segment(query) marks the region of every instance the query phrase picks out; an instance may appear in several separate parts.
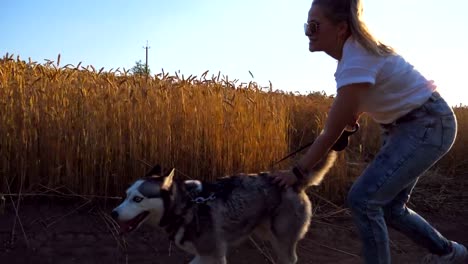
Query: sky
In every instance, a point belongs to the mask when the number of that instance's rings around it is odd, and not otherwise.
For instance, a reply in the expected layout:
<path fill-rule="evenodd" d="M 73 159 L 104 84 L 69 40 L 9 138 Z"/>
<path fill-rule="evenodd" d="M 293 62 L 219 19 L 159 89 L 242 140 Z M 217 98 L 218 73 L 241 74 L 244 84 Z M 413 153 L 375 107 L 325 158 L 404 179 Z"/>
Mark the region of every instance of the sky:
<path fill-rule="evenodd" d="M 136 61 L 145 61 L 145 45 L 150 45 L 148 63 L 153 74 L 164 72 L 199 76 L 209 69 L 208 77 L 220 73 L 231 80 L 238 79 L 238 84 L 253 81 L 266 88 L 272 82 L 273 89 L 302 93 L 322 91 L 329 95 L 336 94 L 334 75 L 337 64 L 336 60 L 323 53 L 310 53 L 303 29 L 312 0 L 152 0 L 80 0 L 76 1 L 58 0 L 0 0 L 0 57 L 8 53 L 18 55 L 23 59 L 42 62 L 46 59 L 54 60 L 61 54 L 61 65 L 72 64 L 92 65 L 96 68 L 114 69 L 118 67 L 129 69 L 134 66 Z M 451 105 L 468 104 L 467 66 L 468 58 L 468 19 L 466 15 L 468 0 L 363 0 L 365 22 L 377 38 L 391 46 L 430 80 L 434 80 L 439 90 Z"/>

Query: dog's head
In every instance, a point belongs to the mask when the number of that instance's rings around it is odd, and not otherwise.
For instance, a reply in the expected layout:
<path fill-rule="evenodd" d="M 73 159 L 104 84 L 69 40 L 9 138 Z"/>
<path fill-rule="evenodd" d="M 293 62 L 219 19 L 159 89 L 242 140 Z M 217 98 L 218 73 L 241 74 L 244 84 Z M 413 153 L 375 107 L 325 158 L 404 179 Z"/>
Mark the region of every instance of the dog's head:
<path fill-rule="evenodd" d="M 169 199 L 171 186 L 172 186 L 174 174 L 174 168 L 168 173 L 162 173 L 160 165 L 157 165 L 149 171 L 145 178 L 137 180 L 127 189 L 125 200 L 117 207 L 112 211 L 111 215 L 119 224 L 121 233 L 126 233 L 135 230 L 143 223 L 151 218 L 151 222 L 159 223 L 165 211 L 165 199 Z"/>

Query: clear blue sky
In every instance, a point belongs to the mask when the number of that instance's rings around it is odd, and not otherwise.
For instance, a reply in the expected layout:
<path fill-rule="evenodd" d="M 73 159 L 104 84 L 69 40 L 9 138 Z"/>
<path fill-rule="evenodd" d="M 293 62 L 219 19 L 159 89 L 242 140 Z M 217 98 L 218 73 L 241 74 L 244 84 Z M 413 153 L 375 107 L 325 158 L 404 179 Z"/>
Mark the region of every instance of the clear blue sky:
<path fill-rule="evenodd" d="M 152 1 L 92 0 L 67 1 L 63 0 L 0 0 L 0 55 L 11 53 L 40 62 L 49 59 L 53 60 L 61 53 L 62 66 L 67 63 L 76 64 L 81 61 L 86 65 L 107 69 L 121 67 L 130 68 L 139 60 L 145 61 L 144 45 L 149 41 L 149 65 L 153 73 L 160 73 L 161 69 L 172 74 L 177 71 L 185 75 L 199 75 L 208 69 L 213 74 L 221 73 L 241 82 L 255 81 L 266 87 L 271 80 L 275 89 L 305 93 L 312 91 L 324 91 L 328 94 L 335 94 L 334 72 L 336 68 L 336 61 L 322 53 L 312 54 L 308 52 L 308 42 L 302 30 L 312 0 L 156 0 Z M 450 104 L 468 103 L 467 67 L 468 55 L 468 21 L 466 13 L 468 0 L 364 0 L 365 20 L 378 38 L 392 46 L 426 76 L 436 82 Z M 250 70 L 254 75 L 254 79 L 249 75 Z"/>

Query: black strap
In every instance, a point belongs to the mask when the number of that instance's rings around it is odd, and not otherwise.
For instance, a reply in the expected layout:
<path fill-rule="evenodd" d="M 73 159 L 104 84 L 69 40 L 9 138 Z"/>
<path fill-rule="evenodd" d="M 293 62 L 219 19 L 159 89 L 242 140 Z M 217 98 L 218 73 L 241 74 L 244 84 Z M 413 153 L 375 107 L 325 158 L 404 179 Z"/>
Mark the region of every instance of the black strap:
<path fill-rule="evenodd" d="M 359 129 L 359 124 L 356 123 L 354 126 L 352 131 L 343 130 L 345 131 L 343 131 L 341 136 L 340 137 L 335 143 L 332 147 L 331 149 L 337 151 L 341 151 L 345 149 L 348 145 L 349 143 L 349 138 L 352 134 L 356 133 Z"/>
<path fill-rule="evenodd" d="M 355 123 L 355 124 L 352 131 L 350 131 L 344 130 L 341 135 L 340 137 L 332 147 L 333 150 L 337 151 L 341 151 L 345 149 L 349 143 L 349 136 L 350 136 L 358 131 L 360 127 L 358 123 Z M 281 162 L 294 155 L 301 151 L 310 146 L 315 142 L 313 141 L 311 142 L 306 144 L 301 147 L 295 151 L 289 154 L 280 160 L 272 164 L 272 165 L 276 165 Z"/>

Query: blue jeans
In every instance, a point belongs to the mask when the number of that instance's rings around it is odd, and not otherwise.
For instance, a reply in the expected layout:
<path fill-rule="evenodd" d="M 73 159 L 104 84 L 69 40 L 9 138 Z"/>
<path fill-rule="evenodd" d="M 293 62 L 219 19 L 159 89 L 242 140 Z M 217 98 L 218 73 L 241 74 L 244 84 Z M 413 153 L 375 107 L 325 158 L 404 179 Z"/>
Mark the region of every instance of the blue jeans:
<path fill-rule="evenodd" d="M 406 206 L 410 195 L 420 176 L 449 151 L 455 140 L 457 128 L 456 118 L 451 108 L 438 93 L 434 92 L 429 100 L 423 105 L 391 124 L 381 125 L 383 132 L 383 144 L 378 154 L 352 186 L 347 197 L 347 201 L 352 213 L 353 219 L 359 231 L 363 246 L 363 256 L 366 263 L 378 264 L 391 263 L 389 241 L 387 225 L 403 233 L 416 243 L 426 248 L 433 254 L 443 255 L 450 252 L 450 242 L 445 238 L 424 219 Z"/>

